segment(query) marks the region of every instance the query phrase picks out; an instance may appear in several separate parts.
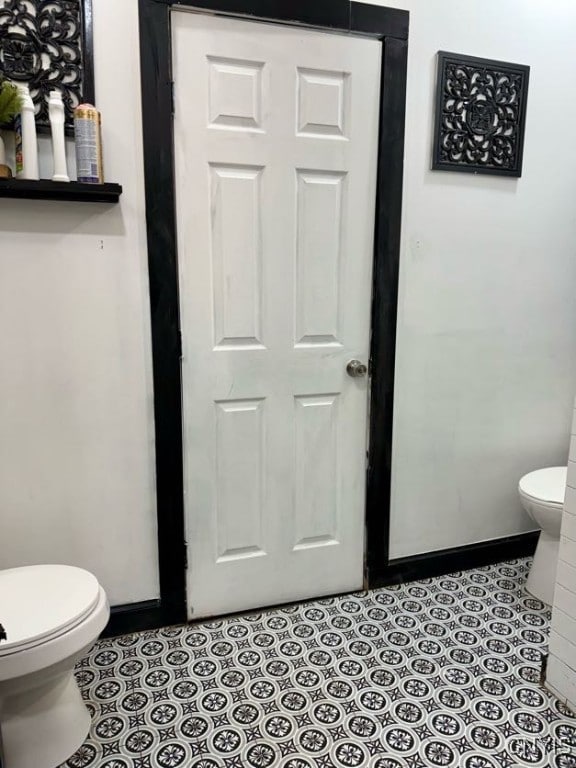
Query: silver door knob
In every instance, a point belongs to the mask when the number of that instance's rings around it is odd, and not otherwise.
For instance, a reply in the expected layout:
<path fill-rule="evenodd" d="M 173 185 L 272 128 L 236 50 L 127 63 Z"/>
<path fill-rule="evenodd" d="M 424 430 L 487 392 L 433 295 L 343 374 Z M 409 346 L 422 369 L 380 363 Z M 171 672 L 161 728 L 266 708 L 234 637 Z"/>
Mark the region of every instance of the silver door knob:
<path fill-rule="evenodd" d="M 360 361 L 355 359 L 349 361 L 346 367 L 346 370 L 349 376 L 354 377 L 362 377 L 366 376 L 367 372 L 367 366 Z"/>

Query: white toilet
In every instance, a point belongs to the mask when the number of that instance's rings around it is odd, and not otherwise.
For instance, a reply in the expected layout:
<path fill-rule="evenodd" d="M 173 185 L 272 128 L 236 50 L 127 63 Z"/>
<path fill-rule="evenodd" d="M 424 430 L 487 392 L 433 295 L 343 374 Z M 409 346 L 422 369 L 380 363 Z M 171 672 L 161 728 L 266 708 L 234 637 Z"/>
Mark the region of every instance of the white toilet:
<path fill-rule="evenodd" d="M 523 476 L 519 483 L 519 495 L 524 508 L 541 530 L 537 547 L 527 583 L 527 590 L 535 597 L 547 604 L 552 605 L 553 600 L 559 549 L 561 524 L 567 473 L 567 466 L 540 469 Z"/>
<path fill-rule="evenodd" d="M 0 621 L 7 638 L 0 641 L 0 761 L 4 768 L 54 768 L 64 762 L 81 746 L 90 729 L 90 715 L 83 701 L 73 673 L 74 665 L 95 642 L 109 619 L 109 606 L 105 592 L 91 573 L 76 567 L 53 565 L 39 565 L 0 571 Z"/>

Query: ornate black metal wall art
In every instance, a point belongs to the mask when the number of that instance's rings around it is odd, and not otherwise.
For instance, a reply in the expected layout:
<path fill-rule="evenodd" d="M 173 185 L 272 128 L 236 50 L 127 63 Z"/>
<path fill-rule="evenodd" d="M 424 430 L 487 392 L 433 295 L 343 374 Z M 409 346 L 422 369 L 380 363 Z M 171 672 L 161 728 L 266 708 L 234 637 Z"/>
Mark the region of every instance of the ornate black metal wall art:
<path fill-rule="evenodd" d="M 41 130 L 49 127 L 47 98 L 51 90 L 57 89 L 62 92 L 66 113 L 66 130 L 71 133 L 73 126 L 73 109 L 83 101 L 94 101 L 93 53 L 92 48 L 92 11 L 91 0 L 0 0 L 0 71 L 10 80 L 29 84 L 32 97 L 36 107 L 37 125 Z"/>
<path fill-rule="evenodd" d="M 438 55 L 438 69 L 436 115 L 432 169 L 496 174 L 521 177 L 524 134 L 529 76 L 530 67 L 440 51 Z"/>

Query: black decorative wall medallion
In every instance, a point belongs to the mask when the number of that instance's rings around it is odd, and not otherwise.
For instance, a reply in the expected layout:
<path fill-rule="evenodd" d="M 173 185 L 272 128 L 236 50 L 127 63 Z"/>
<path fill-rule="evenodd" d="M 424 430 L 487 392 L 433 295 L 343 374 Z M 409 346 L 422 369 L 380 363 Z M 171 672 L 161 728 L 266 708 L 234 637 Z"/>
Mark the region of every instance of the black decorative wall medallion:
<path fill-rule="evenodd" d="M 51 90 L 57 89 L 62 92 L 66 113 L 66 132 L 73 131 L 73 109 L 83 101 L 94 101 L 93 53 L 92 48 L 92 11 L 91 0 L 0 0 L 0 71 L 11 81 L 29 84 L 31 94 L 36 107 L 37 124 L 41 131 L 49 127 L 47 98 Z"/>
<path fill-rule="evenodd" d="M 524 134 L 529 76 L 530 67 L 440 51 L 438 55 L 438 69 L 436 115 L 432 169 L 496 174 L 521 177 Z"/>

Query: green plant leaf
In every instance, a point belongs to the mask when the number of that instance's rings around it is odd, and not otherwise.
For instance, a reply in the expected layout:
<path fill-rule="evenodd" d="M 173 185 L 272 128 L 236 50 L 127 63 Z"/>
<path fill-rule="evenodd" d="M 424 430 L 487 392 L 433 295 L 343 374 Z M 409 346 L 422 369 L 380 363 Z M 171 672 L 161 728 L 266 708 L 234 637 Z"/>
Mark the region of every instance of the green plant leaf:
<path fill-rule="evenodd" d="M 22 100 L 17 86 L 10 82 L 0 75 L 0 126 L 3 126 L 11 122 L 16 115 L 20 112 L 22 104 Z"/>

